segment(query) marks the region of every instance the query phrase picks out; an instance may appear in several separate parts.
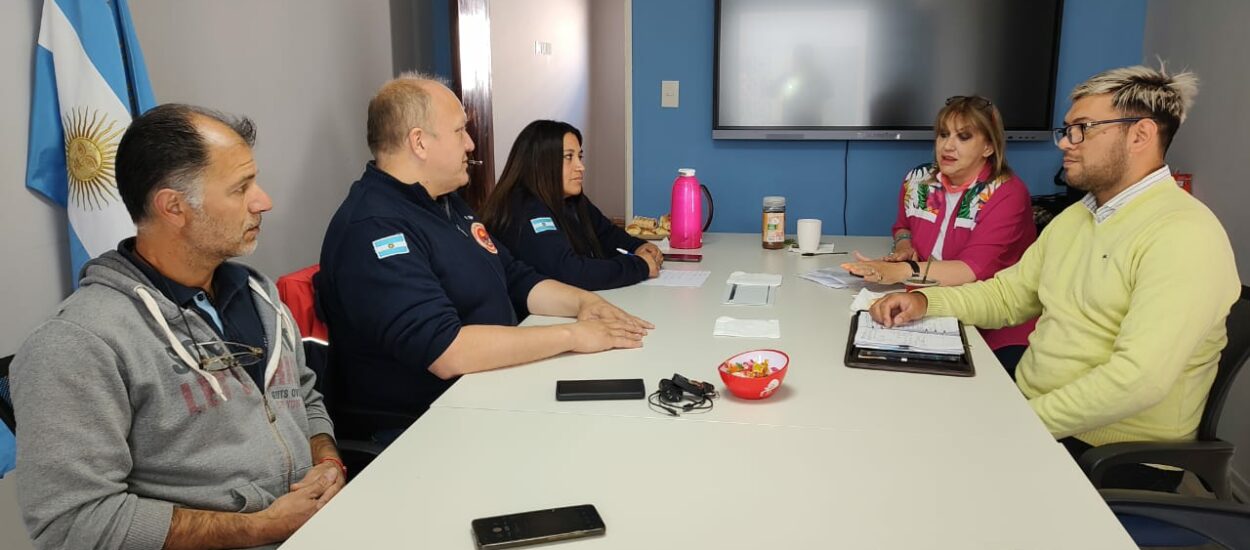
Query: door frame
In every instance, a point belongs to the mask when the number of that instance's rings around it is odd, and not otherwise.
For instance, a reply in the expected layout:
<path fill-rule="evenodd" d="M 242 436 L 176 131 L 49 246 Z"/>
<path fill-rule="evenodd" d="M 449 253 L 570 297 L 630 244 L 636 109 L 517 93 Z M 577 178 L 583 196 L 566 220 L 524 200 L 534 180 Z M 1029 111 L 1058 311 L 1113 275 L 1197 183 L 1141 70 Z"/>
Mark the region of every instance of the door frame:
<path fill-rule="evenodd" d="M 495 163 L 494 158 L 489 0 L 448 0 L 450 4 L 453 82 L 463 104 L 468 118 L 467 132 L 477 147 L 471 157 L 481 163 L 468 166 L 469 184 L 460 191 L 461 195 L 474 210 L 480 210 L 495 185 Z"/>

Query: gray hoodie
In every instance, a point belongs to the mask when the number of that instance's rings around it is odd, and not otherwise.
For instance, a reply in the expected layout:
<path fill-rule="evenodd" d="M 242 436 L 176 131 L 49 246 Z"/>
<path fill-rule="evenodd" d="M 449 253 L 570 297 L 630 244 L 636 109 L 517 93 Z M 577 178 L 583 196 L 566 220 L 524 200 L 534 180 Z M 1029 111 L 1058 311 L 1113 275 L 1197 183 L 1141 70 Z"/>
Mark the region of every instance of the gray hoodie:
<path fill-rule="evenodd" d="M 17 492 L 26 525 L 37 548 L 159 549 L 163 545 L 175 506 L 227 512 L 256 512 L 268 506 L 311 468 L 309 437 L 333 431 L 320 394 L 313 389 L 314 375 L 305 365 L 299 334 L 272 283 L 253 271 L 251 286 L 270 348 L 263 393 L 243 368 L 216 361 L 203 370 L 198 358 L 223 354 L 219 337 L 201 317 L 172 303 L 129 261 L 113 250 L 85 265 L 79 288 L 24 342 L 10 370 L 18 426 Z"/>

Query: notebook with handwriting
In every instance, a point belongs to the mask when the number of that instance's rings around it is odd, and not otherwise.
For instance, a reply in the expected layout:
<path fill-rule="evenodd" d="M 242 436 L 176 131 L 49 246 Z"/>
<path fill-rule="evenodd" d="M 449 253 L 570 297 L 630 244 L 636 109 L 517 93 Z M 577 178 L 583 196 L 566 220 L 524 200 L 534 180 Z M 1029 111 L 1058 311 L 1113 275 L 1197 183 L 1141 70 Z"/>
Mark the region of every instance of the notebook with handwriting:
<path fill-rule="evenodd" d="M 849 367 L 962 376 L 974 376 L 975 372 L 967 346 L 966 337 L 960 324 L 954 317 L 933 317 L 903 326 L 888 328 L 874 321 L 866 311 L 860 311 L 852 320 L 844 363 Z"/>

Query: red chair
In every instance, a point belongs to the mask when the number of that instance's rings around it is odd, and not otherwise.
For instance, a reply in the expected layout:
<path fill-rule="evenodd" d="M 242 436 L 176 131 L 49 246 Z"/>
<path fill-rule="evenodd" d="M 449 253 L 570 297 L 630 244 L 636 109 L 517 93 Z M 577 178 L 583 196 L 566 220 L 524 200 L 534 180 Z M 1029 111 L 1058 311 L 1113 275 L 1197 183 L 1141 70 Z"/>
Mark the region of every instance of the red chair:
<path fill-rule="evenodd" d="M 277 282 L 277 286 L 281 299 L 287 306 L 302 336 L 319 339 L 324 342 L 328 342 L 328 329 L 326 324 L 317 316 L 314 296 L 313 277 L 319 270 L 319 264 L 315 264 L 280 277 Z"/>

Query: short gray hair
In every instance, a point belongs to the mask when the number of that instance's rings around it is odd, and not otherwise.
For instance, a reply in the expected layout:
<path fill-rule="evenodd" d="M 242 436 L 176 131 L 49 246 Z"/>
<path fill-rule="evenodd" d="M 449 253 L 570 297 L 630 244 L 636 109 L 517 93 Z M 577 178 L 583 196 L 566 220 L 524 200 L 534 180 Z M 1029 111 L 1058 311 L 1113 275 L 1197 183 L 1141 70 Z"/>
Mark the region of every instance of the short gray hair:
<path fill-rule="evenodd" d="M 1198 92 L 1199 81 L 1197 75 L 1187 71 L 1169 75 L 1162 60 L 1158 69 L 1140 65 L 1109 70 L 1095 75 L 1073 89 L 1071 99 L 1075 101 L 1089 96 L 1111 94 L 1113 106 L 1124 116 L 1136 116 L 1149 117 L 1158 124 L 1162 148 L 1165 153 L 1179 127 L 1184 122 Z"/>
<path fill-rule="evenodd" d="M 367 119 L 367 144 L 375 157 L 379 154 L 393 151 L 403 146 L 409 131 L 413 128 L 427 128 L 432 108 L 432 97 L 425 85 L 432 82 L 448 86 L 447 81 L 440 77 L 413 71 L 402 73 L 396 78 L 383 85 L 369 103 Z"/>

